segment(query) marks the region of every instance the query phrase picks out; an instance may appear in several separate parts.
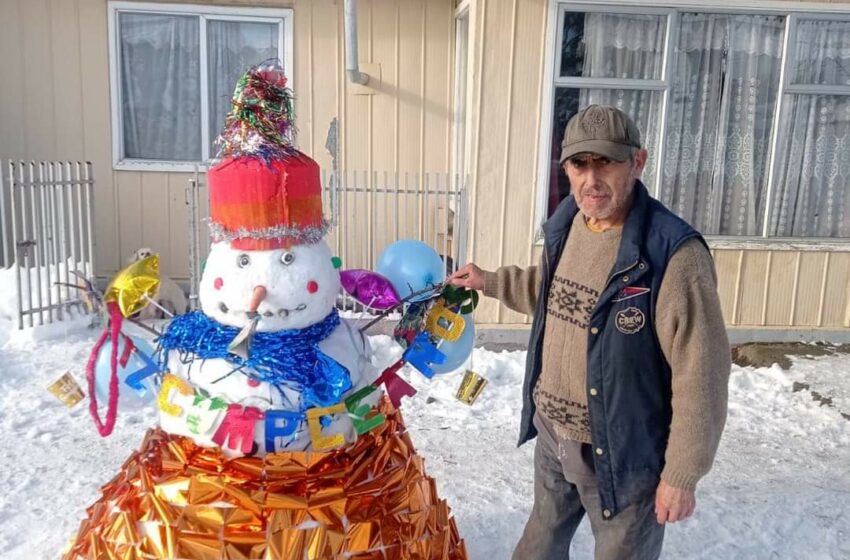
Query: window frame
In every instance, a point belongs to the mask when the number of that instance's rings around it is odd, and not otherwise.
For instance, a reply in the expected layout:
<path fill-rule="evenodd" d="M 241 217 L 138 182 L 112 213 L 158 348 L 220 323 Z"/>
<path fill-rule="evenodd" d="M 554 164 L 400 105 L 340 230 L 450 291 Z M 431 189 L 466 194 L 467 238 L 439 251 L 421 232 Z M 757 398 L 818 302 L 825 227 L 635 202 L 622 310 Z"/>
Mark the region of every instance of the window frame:
<path fill-rule="evenodd" d="M 288 79 L 288 86 L 294 89 L 293 23 L 294 9 L 283 8 L 226 7 L 222 6 L 124 1 L 112 1 L 108 2 L 108 26 L 110 101 L 112 144 L 112 170 L 127 171 L 177 172 L 191 172 L 204 169 L 212 156 L 208 140 L 210 133 L 209 102 L 209 87 L 207 63 L 207 21 L 225 21 L 273 23 L 278 25 L 278 51 L 283 53 L 281 60 Z M 199 28 L 200 82 L 201 94 L 200 98 L 202 152 L 200 161 L 158 160 L 124 158 L 123 117 L 120 105 L 121 95 L 119 34 L 118 29 L 118 18 L 121 13 L 135 13 L 157 15 L 186 15 L 198 18 Z"/>
<path fill-rule="evenodd" d="M 696 0 L 686 0 L 679 2 L 652 0 L 549 0 L 544 58 L 543 117 L 539 132 L 539 147 L 536 185 L 534 243 L 542 244 L 542 226 L 547 217 L 550 157 L 549 148 L 553 132 L 554 103 L 556 88 L 561 87 L 576 89 L 594 88 L 656 90 L 662 92 L 661 113 L 656 160 L 660 166 L 666 152 L 664 133 L 669 115 L 669 99 L 671 87 L 670 58 L 677 40 L 678 14 L 684 12 L 781 16 L 785 18 L 780 76 L 773 126 L 771 130 L 764 226 L 759 236 L 705 235 L 712 247 L 767 247 L 782 243 L 850 248 L 850 238 L 800 237 L 769 236 L 770 219 L 779 145 L 778 131 L 783 114 L 786 96 L 803 94 L 820 95 L 850 95 L 850 85 L 792 84 L 789 75 L 796 66 L 794 43 L 798 21 L 823 19 L 826 15 L 833 20 L 850 21 L 850 6 L 843 9 L 834 4 L 751 0 L 743 9 L 738 1 L 722 0 L 709 6 Z M 667 16 L 660 78 L 656 80 L 617 78 L 563 77 L 559 75 L 561 52 L 560 45 L 564 16 L 566 12 L 625 13 Z M 647 186 L 654 197 L 658 196 L 663 174 L 658 168 L 654 184 Z"/>
<path fill-rule="evenodd" d="M 471 114 L 472 100 L 472 26 L 470 0 L 462 0 L 456 7 L 453 18 L 454 27 L 453 38 L 453 52 L 454 66 L 452 90 L 452 147 L 451 176 L 456 178 L 462 177 L 461 184 L 465 181 L 470 165 L 470 132 L 472 124 Z M 464 48 L 460 49 L 461 33 L 460 27 L 462 21 L 466 22 L 466 38 Z M 458 110 L 463 107 L 463 114 Z"/>

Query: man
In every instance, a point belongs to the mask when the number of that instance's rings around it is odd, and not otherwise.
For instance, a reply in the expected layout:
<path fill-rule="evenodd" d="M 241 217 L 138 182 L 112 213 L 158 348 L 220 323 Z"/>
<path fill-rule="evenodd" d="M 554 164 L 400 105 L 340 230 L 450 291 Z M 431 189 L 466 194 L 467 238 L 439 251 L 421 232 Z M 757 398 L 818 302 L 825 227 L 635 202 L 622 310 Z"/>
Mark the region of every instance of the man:
<path fill-rule="evenodd" d="M 659 558 L 665 525 L 684 519 L 694 513 L 696 483 L 710 470 L 725 421 L 730 350 L 717 294 L 714 265 L 702 236 L 649 195 L 639 178 L 648 158 L 635 123 L 624 113 L 614 107 L 590 106 L 576 114 L 566 126 L 560 161 L 570 181 L 571 191 L 544 226 L 544 247 L 541 265 L 524 270 L 510 266 L 489 273 L 470 263 L 449 278 L 453 285 L 481 290 L 517 311 L 533 315 L 523 395 L 520 444 L 538 435 L 534 459 L 534 507 L 513 556 L 516 560 L 567 559 L 573 534 L 585 513 L 589 515 L 597 560 Z"/>

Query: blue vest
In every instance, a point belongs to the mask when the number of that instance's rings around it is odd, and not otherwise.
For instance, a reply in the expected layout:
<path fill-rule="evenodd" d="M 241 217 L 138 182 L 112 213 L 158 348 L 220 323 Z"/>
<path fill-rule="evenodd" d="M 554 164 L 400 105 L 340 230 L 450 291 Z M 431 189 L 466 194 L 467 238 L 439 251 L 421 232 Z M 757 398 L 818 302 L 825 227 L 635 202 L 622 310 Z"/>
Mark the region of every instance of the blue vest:
<path fill-rule="evenodd" d="M 589 319 L 587 353 L 587 395 L 595 464 L 602 507 L 612 517 L 628 505 L 637 494 L 657 485 L 663 466 L 671 419 L 671 370 L 662 353 L 655 329 L 656 299 L 667 264 L 674 253 L 687 240 L 697 238 L 705 243 L 699 233 L 649 195 L 644 185 L 637 181 L 633 204 L 625 223 L 616 261 Z M 578 207 L 571 195 L 562 202 L 544 226 L 544 253 L 541 284 L 532 325 L 523 391 L 524 400 L 519 445 L 537 434 L 532 421 L 535 410 L 532 393 L 540 373 L 543 336 L 546 318 L 546 309 L 550 286 Z M 569 266 L 583 266 L 579 260 Z"/>

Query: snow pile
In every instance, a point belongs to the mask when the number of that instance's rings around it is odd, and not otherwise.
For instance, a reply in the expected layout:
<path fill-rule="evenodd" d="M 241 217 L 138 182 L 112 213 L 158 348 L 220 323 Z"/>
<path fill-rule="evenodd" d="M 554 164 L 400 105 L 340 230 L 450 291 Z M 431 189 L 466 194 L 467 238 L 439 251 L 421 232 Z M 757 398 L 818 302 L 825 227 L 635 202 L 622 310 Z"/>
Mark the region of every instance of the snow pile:
<path fill-rule="evenodd" d="M 38 307 L 38 297 L 41 297 L 42 306 L 46 306 L 49 292 L 52 304 L 61 301 L 72 301 L 80 299 L 80 291 L 72 287 L 55 284 L 58 282 L 79 285 L 81 279 L 72 272 L 76 272 L 89 278 L 91 269 L 84 263 L 79 263 L 75 265 L 73 259 L 68 259 L 67 262 L 39 267 L 32 267 L 28 269 L 30 282 L 27 284 L 26 275 L 21 275 L 21 293 L 25 308 L 30 307 L 30 297 L 32 302 L 32 307 Z M 0 268 L 0 320 L 16 321 L 17 313 L 17 297 L 19 277 L 19 266 L 15 264 L 7 268 Z M 39 294 L 37 290 L 30 293 L 30 288 L 39 286 L 39 280 L 41 287 Z M 55 310 L 53 318 L 57 318 Z M 33 320 L 37 321 L 37 315 Z M 28 324 L 27 318 L 24 324 Z"/>

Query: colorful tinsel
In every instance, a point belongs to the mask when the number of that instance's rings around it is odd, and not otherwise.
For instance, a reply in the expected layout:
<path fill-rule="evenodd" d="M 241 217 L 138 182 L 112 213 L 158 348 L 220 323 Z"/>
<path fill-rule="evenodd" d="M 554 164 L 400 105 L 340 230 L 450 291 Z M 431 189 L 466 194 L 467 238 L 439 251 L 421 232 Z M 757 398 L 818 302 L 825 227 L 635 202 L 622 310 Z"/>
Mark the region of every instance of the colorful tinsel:
<path fill-rule="evenodd" d="M 268 162 L 274 159 L 280 159 L 293 152 L 292 139 L 294 132 L 293 118 L 292 91 L 286 87 L 287 79 L 279 61 L 271 59 L 249 69 L 238 81 L 233 95 L 231 112 L 226 116 L 224 127 L 215 142 L 219 145 L 218 158 L 244 156 L 252 156 L 259 157 Z"/>

